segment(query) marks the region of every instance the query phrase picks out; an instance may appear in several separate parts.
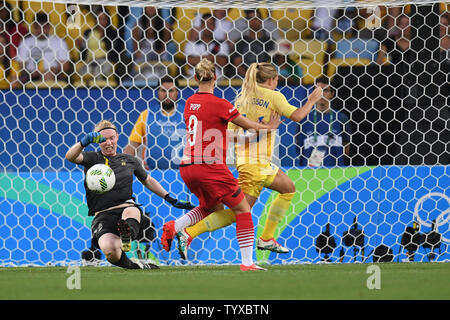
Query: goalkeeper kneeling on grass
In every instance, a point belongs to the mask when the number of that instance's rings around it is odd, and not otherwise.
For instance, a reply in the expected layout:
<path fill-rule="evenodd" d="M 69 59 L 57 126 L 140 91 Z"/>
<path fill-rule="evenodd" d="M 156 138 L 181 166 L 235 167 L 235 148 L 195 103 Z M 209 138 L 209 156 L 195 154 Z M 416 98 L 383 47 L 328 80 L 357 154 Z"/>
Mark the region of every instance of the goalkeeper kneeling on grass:
<path fill-rule="evenodd" d="M 114 187 L 108 192 L 101 194 L 94 193 L 85 186 L 87 202 L 89 210 L 88 215 L 94 217 L 91 228 L 92 234 L 92 243 L 102 251 L 106 258 L 111 264 L 128 269 L 159 269 L 157 265 L 136 259 L 129 259 L 125 253 L 131 249 L 131 241 L 137 238 L 142 228 L 143 212 L 140 204 L 135 203 L 132 186 L 134 176 L 149 190 L 163 198 L 176 208 L 189 210 L 195 207 L 191 203 L 175 199 L 153 178 L 148 174 L 142 166 L 140 160 L 133 156 L 117 152 L 118 132 L 116 126 L 109 121 L 103 120 L 96 125 L 93 132 L 89 133 L 67 151 L 66 158 L 70 162 L 84 166 L 85 174 L 90 167 L 96 164 L 104 164 L 109 166 L 114 172 L 116 179 Z M 83 151 L 83 149 L 91 143 L 98 143 L 101 151 Z"/>
<path fill-rule="evenodd" d="M 230 124 L 228 129 L 232 133 L 229 135 L 238 139 L 235 150 L 239 185 L 251 207 L 254 205 L 264 187 L 279 192 L 270 207 L 262 235 L 257 241 L 257 248 L 261 250 L 268 250 L 279 253 L 287 253 L 290 252 L 273 238 L 278 224 L 285 215 L 295 194 L 295 184 L 286 174 L 271 162 L 275 141 L 275 136 L 274 132 L 269 131 L 253 138 L 247 138 L 241 144 L 242 131 L 237 126 Z M 289 104 L 285 96 L 276 90 L 278 82 L 278 73 L 276 67 L 270 63 L 253 63 L 247 71 L 241 91 L 236 99 L 236 107 L 241 114 L 254 121 L 268 121 L 271 112 L 275 112 L 292 120 L 298 122 L 305 118 L 322 96 L 322 88 L 318 87 L 309 95 L 308 100 L 302 107 L 298 108 Z M 164 226 L 161 241 L 165 250 L 169 251 L 173 237 L 178 238 L 178 249 L 182 258 L 187 259 L 187 250 L 193 238 L 205 232 L 210 232 L 229 225 L 236 221 L 236 217 L 230 209 L 214 212 L 191 227 L 190 220 L 183 216 L 176 220 L 167 222 Z"/>

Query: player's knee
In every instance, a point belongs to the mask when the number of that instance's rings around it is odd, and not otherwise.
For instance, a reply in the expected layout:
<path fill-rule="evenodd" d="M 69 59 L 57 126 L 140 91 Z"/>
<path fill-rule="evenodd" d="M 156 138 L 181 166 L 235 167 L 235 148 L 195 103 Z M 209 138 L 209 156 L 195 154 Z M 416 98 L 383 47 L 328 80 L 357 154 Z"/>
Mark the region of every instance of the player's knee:
<path fill-rule="evenodd" d="M 140 212 L 138 208 L 136 207 L 127 207 L 129 208 L 125 208 L 122 214 L 122 219 L 127 220 L 125 219 L 131 218 L 136 219 L 139 223 L 140 221 Z"/>
<path fill-rule="evenodd" d="M 251 209 L 250 206 L 245 198 L 238 204 L 238 205 L 232 208 L 233 211 L 235 215 L 239 215 L 238 214 L 250 212 Z"/>
<path fill-rule="evenodd" d="M 102 251 L 108 261 L 112 263 L 116 262 L 120 260 L 120 256 L 121 252 L 116 248 L 107 248 L 103 250 Z"/>
<path fill-rule="evenodd" d="M 294 182 L 292 180 L 288 180 L 286 183 L 285 188 L 282 189 L 285 189 L 281 193 L 285 194 L 283 193 L 295 193 L 296 190 Z"/>
<path fill-rule="evenodd" d="M 100 249 L 103 253 L 108 261 L 118 261 L 120 258 L 121 251 L 119 245 L 118 247 L 115 241 L 106 241 L 102 239 L 104 241 L 99 241 L 99 245 Z"/>

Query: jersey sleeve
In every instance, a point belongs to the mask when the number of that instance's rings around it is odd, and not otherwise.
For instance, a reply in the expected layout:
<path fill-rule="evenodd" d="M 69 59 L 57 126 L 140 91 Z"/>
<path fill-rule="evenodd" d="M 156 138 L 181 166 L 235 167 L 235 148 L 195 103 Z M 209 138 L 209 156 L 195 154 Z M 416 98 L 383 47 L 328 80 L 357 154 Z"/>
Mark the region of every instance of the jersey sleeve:
<path fill-rule="evenodd" d="M 292 115 L 293 112 L 297 110 L 297 107 L 293 106 L 288 102 L 286 98 L 282 93 L 277 91 L 273 91 L 272 98 L 273 104 L 274 102 L 275 109 L 279 114 L 288 118 Z"/>
<path fill-rule="evenodd" d="M 129 137 L 129 140 L 138 143 L 143 143 L 146 133 L 146 125 L 148 114 L 148 110 L 144 110 L 139 116 L 133 128 Z"/>
<path fill-rule="evenodd" d="M 83 161 L 80 164 L 86 167 L 90 167 L 95 164 L 96 164 L 99 158 L 99 156 L 98 152 L 89 151 L 87 152 L 83 151 L 82 153 L 83 157 Z"/>
<path fill-rule="evenodd" d="M 138 180 L 142 182 L 146 179 L 148 174 L 144 168 L 143 167 L 139 159 L 133 156 L 132 156 L 134 164 L 134 174 L 137 178 Z"/>
<path fill-rule="evenodd" d="M 225 100 L 224 99 L 222 110 L 221 117 L 225 122 L 229 122 L 233 120 L 240 115 L 240 114 L 236 107 L 234 106 L 229 102 Z"/>

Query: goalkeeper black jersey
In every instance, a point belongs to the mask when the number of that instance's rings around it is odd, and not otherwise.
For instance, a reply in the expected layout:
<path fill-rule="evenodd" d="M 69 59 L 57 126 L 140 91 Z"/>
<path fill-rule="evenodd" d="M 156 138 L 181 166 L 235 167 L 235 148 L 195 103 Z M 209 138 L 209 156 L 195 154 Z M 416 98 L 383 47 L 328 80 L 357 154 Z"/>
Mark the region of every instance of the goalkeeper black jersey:
<path fill-rule="evenodd" d="M 104 156 L 100 151 L 96 152 L 82 152 L 83 156 L 83 162 L 80 164 L 84 166 L 84 172 L 85 176 L 90 167 L 96 164 L 107 164 L 114 172 L 116 179 L 114 187 L 109 191 L 103 194 L 98 194 L 91 191 L 87 188 L 86 182 L 83 183 L 86 191 L 87 204 L 89 209 L 88 215 L 93 216 L 97 212 L 123 203 L 131 199 L 135 200 L 132 189 L 133 181 L 133 176 L 135 176 L 143 183 L 147 177 L 147 173 L 137 158 L 127 154 L 119 153 L 115 156 L 111 157 Z"/>

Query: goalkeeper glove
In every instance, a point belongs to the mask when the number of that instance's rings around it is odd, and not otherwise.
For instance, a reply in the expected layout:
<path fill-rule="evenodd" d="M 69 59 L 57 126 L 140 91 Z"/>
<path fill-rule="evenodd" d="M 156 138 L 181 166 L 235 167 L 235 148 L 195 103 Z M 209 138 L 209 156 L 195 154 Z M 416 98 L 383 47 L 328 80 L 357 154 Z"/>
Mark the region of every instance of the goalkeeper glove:
<path fill-rule="evenodd" d="M 101 143 L 106 141 L 106 139 L 98 132 L 92 132 L 88 134 L 85 137 L 80 140 L 81 145 L 84 147 L 88 146 L 91 143 Z"/>
<path fill-rule="evenodd" d="M 166 201 L 176 208 L 188 210 L 191 210 L 196 207 L 191 203 L 192 202 L 179 200 L 171 197 L 169 193 L 163 198 L 165 199 Z"/>

